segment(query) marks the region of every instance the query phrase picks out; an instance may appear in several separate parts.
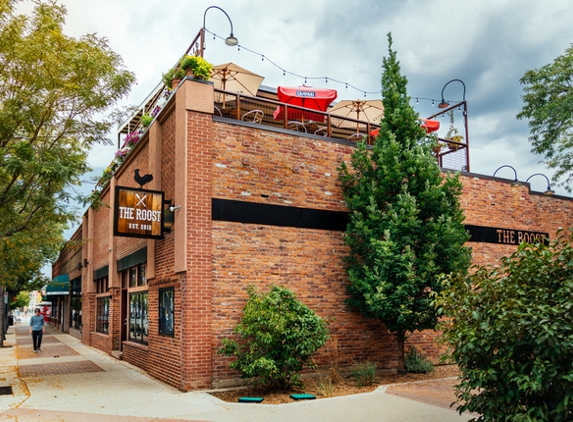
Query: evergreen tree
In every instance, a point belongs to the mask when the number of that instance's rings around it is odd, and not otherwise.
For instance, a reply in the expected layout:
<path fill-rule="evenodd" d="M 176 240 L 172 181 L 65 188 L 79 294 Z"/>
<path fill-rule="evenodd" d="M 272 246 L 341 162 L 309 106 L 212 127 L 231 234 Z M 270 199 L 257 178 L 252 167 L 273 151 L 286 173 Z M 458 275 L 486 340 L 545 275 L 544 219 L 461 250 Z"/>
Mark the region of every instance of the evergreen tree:
<path fill-rule="evenodd" d="M 360 143 L 351 158 L 350 168 L 344 162 L 339 170 L 345 199 L 351 212 L 345 240 L 350 249 L 346 262 L 350 282 L 349 291 L 353 296 L 347 302 L 367 317 L 379 319 L 396 338 L 398 346 L 398 371 L 404 372 L 404 344 L 407 332 L 436 328 L 437 316 L 430 293 L 440 291 L 439 275 L 459 271 L 467 271 L 471 260 L 471 251 L 463 244 L 469 239 L 463 225 L 464 215 L 459 203 L 462 187 L 458 175 L 442 175 L 433 151 L 436 140 L 428 139 L 417 114 L 410 105 L 406 87 L 407 79 L 400 74 L 400 66 L 392 47 L 392 37 L 388 33 L 389 55 L 383 62 L 382 89 L 384 113 L 379 134 L 371 150 L 364 143 Z"/>

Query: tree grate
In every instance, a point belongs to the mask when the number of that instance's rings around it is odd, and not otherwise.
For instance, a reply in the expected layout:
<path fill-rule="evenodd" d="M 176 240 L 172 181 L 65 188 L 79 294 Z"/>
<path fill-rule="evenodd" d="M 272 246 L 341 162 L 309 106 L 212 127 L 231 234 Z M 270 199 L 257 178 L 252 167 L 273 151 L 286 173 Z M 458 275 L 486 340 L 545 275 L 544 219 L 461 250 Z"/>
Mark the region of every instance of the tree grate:
<path fill-rule="evenodd" d="M 0 386 L 0 395 L 12 395 L 13 393 L 12 387 L 10 386 Z"/>

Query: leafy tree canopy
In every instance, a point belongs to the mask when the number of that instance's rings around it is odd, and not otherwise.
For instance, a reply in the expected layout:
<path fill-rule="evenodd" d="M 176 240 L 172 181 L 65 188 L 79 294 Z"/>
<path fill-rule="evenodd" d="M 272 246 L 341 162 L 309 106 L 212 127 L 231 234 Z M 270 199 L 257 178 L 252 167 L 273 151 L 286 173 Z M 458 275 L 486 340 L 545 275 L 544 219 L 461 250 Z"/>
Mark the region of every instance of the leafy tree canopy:
<path fill-rule="evenodd" d="M 524 104 L 516 118 L 529 120 L 530 135 L 529 139 L 532 144 L 532 152 L 545 157 L 545 162 L 549 167 L 556 170 L 554 177 L 555 180 L 565 177 L 565 181 L 561 184 L 568 192 L 572 192 L 571 185 L 573 181 L 573 112 L 573 51 L 573 47 L 569 47 L 564 54 L 556 58 L 553 63 L 544 66 L 538 69 L 528 70 L 520 80 L 524 87 L 522 97 Z"/>
<path fill-rule="evenodd" d="M 61 231 L 76 215 L 76 211 L 69 203 L 73 199 L 74 186 L 80 185 L 80 176 L 89 170 L 86 154 L 94 143 L 106 142 L 111 121 L 103 114 L 129 91 L 135 76 L 124 68 L 121 58 L 109 48 L 106 39 L 89 34 L 76 39 L 63 34 L 66 10 L 54 1 L 35 1 L 35 10 L 30 16 L 16 15 L 14 11 L 16 0 L 0 0 L 0 252 L 0 271 L 3 284 L 8 279 L 13 281 L 37 273 L 47 258 L 53 258 L 53 251 L 62 246 Z M 30 254 L 36 241 L 37 253 Z M 37 233 L 45 234 L 46 238 L 40 238 Z M 25 258 L 27 264 L 16 261 Z"/>
<path fill-rule="evenodd" d="M 443 339 L 451 348 L 450 358 L 458 365 L 462 373 L 460 383 L 457 387 L 458 410 L 475 412 L 481 415 L 476 421 L 573 421 L 573 404 L 571 400 L 573 389 L 573 268 L 573 231 L 568 236 L 562 231 L 551 245 L 538 244 L 534 245 L 522 243 L 512 255 L 503 259 L 499 268 L 477 267 L 472 275 L 454 274 L 444 279 L 444 289 L 437 299 L 440 314 L 446 317 L 443 327 Z"/>
<path fill-rule="evenodd" d="M 10 302 L 10 309 L 14 309 L 21 308 L 28 306 L 30 300 L 28 292 L 22 291 L 17 294 L 17 295 L 14 299 L 14 300 Z"/>
<path fill-rule="evenodd" d="M 383 61 L 382 89 L 384 113 L 379 134 L 371 150 L 361 142 L 352 156 L 350 166 L 345 163 L 341 164 L 340 175 L 345 199 L 351 213 L 345 239 L 350 248 L 350 254 L 346 259 L 352 297 L 347 303 L 357 308 L 367 317 L 379 319 L 397 338 L 399 349 L 399 370 L 404 372 L 404 343 L 406 332 L 436 328 L 437 316 L 429 292 L 440 290 L 439 274 L 468 269 L 471 257 L 469 249 L 463 245 L 469 239 L 463 226 L 464 216 L 458 200 L 462 189 L 458 176 L 444 176 L 441 172 L 434 154 L 435 140 L 427 139 L 417 114 L 410 105 L 406 87 L 407 81 L 401 72 L 389 34 L 389 55 Z"/>

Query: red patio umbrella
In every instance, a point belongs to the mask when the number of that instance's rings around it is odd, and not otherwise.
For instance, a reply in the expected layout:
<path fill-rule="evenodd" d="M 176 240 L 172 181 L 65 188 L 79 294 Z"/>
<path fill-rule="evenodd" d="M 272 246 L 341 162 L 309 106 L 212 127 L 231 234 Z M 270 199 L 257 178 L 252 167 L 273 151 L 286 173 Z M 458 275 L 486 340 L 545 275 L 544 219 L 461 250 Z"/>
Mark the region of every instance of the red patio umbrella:
<path fill-rule="evenodd" d="M 421 121 L 421 126 L 425 129 L 427 133 L 429 133 L 437 131 L 440 127 L 440 122 L 436 120 L 424 119 L 420 119 Z M 370 136 L 375 137 L 378 135 L 380 129 L 378 128 L 370 132 Z"/>
<path fill-rule="evenodd" d="M 333 89 L 321 88 L 316 88 L 304 86 L 300 87 L 289 87 L 279 86 L 277 89 L 277 94 L 279 101 L 290 105 L 307 108 L 320 111 L 325 112 L 328 107 L 337 97 L 337 91 Z M 289 119 L 324 121 L 324 115 L 310 112 L 305 112 L 301 110 L 289 110 Z M 273 115 L 276 120 L 283 120 L 284 107 L 279 106 Z"/>

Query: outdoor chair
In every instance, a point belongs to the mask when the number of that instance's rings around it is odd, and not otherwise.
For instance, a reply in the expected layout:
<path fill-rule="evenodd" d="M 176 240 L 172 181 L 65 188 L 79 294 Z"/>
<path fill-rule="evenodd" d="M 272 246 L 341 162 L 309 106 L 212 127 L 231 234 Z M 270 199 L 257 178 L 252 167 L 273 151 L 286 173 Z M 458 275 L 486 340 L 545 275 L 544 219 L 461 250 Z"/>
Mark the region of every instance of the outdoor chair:
<path fill-rule="evenodd" d="M 287 124 L 287 129 L 296 131 L 301 132 L 307 133 L 306 127 L 305 126 L 302 122 L 296 121 L 289 121 Z"/>
<path fill-rule="evenodd" d="M 264 112 L 261 110 L 253 110 L 246 113 L 242 116 L 241 120 L 254 123 L 259 124 L 262 122 L 264 116 Z"/>
<path fill-rule="evenodd" d="M 222 113 L 220 109 L 218 108 L 220 107 L 214 106 L 214 114 L 219 116 L 222 117 Z"/>
<path fill-rule="evenodd" d="M 366 135 L 360 133 L 356 133 L 350 136 L 349 136 L 347 140 L 353 142 L 358 142 L 363 140 Z"/>
<path fill-rule="evenodd" d="M 328 134 L 328 128 L 326 127 L 320 127 L 313 133 L 316 135 L 323 136 L 327 136 Z"/>

